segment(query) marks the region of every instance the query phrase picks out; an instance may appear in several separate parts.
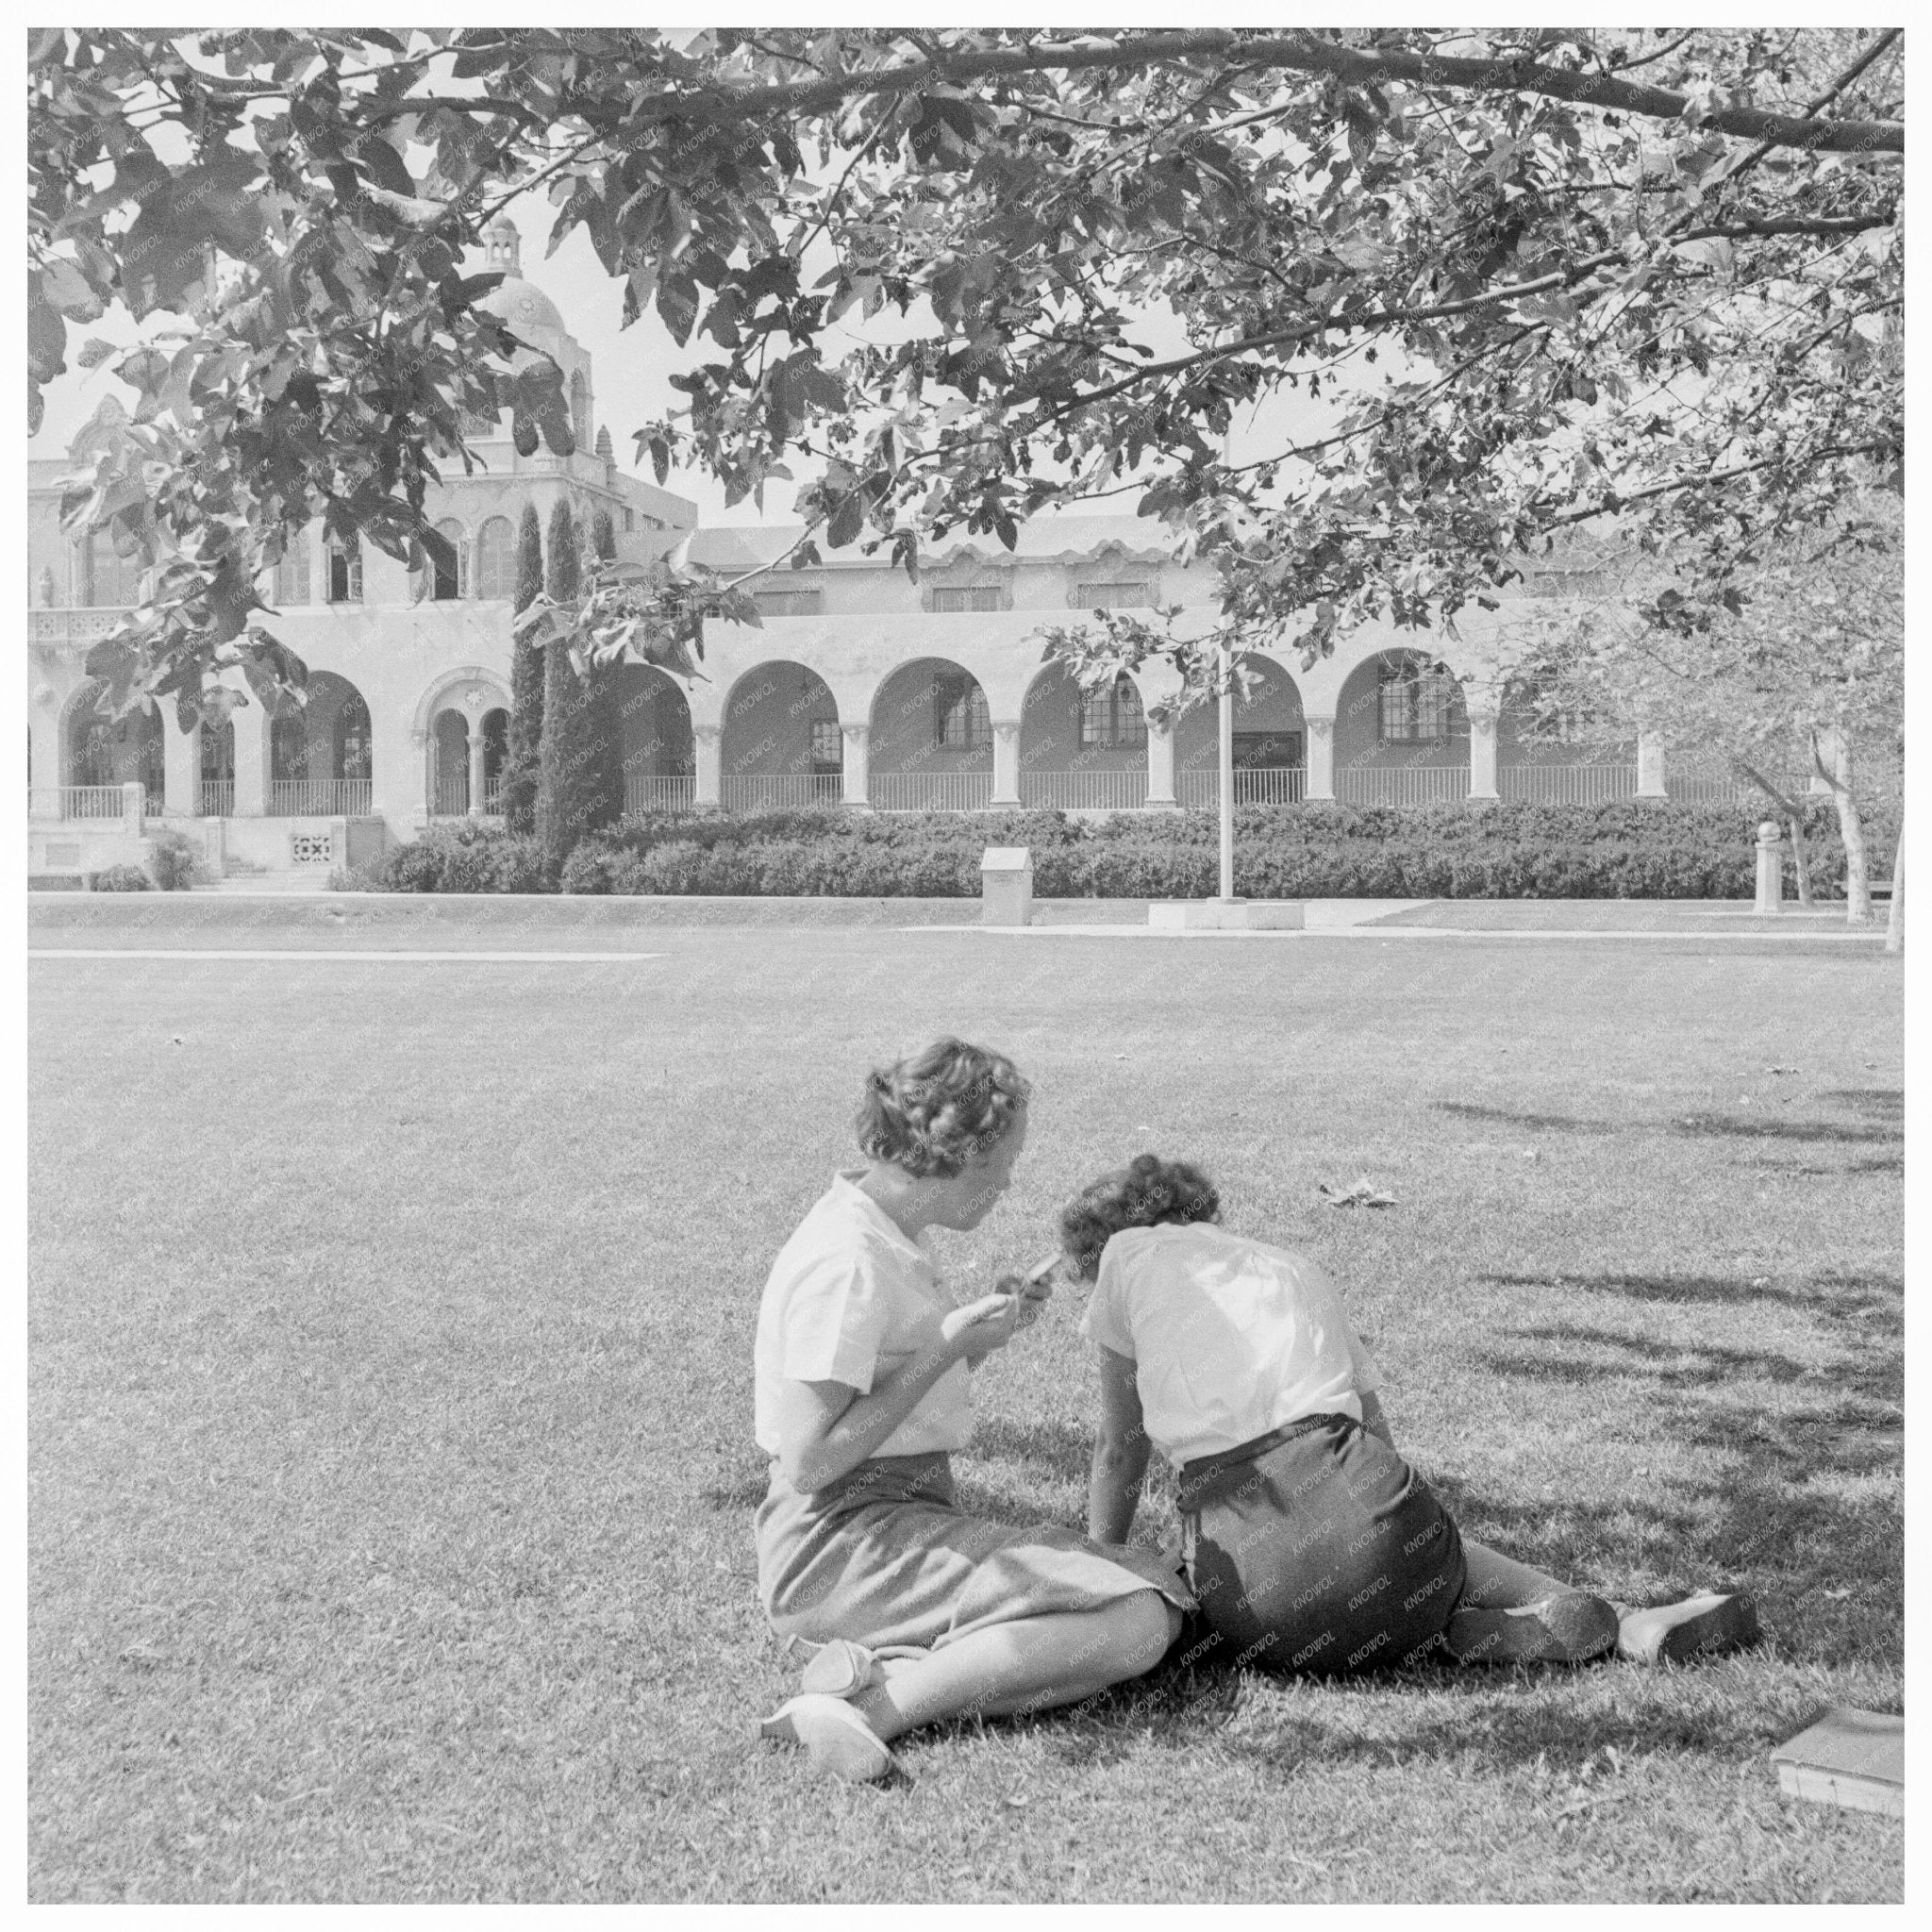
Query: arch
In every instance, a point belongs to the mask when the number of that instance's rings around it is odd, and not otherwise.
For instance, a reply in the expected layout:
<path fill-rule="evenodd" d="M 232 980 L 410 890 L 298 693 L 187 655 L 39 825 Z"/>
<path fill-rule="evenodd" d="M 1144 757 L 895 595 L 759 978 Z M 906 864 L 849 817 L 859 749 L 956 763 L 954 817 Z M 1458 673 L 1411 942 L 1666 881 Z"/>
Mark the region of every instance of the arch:
<path fill-rule="evenodd" d="M 1438 657 L 1422 650 L 1384 649 L 1357 662 L 1340 687 L 1334 732 L 1335 795 L 1341 802 L 1401 804 L 1435 802 L 1467 796 L 1470 774 L 1470 724 L 1461 684 Z"/>
<path fill-rule="evenodd" d="M 592 426 L 589 385 L 583 373 L 580 369 L 573 374 L 570 384 L 570 407 L 574 437 L 577 449 L 589 455 L 592 444 Z"/>
<path fill-rule="evenodd" d="M 452 708 L 440 710 L 434 718 L 430 740 L 429 810 L 431 817 L 460 817 L 468 814 L 470 804 L 469 721 L 461 711 Z"/>
<path fill-rule="evenodd" d="M 433 560 L 428 567 L 430 601 L 454 601 L 468 595 L 470 575 L 467 535 L 463 525 L 454 517 L 438 520 L 434 528 L 453 545 L 454 558 L 450 564 Z"/>
<path fill-rule="evenodd" d="M 723 708 L 720 744 L 721 801 L 728 809 L 837 802 L 842 791 L 842 740 L 836 699 L 823 677 L 804 664 L 791 659 L 766 659 L 747 669 L 731 684 Z"/>
<path fill-rule="evenodd" d="M 115 787 L 137 781 L 146 788 L 149 809 L 159 811 L 165 800 L 165 739 L 159 715 L 156 708 L 136 709 L 115 719 L 98 707 L 108 687 L 100 679 L 87 679 L 70 696 L 61 713 L 60 752 L 64 785 L 78 787 Z"/>
<path fill-rule="evenodd" d="M 483 739 L 484 812 L 493 814 L 501 813 L 500 787 L 503 771 L 508 759 L 510 714 L 507 708 L 495 707 L 484 712 L 481 721 Z"/>
<path fill-rule="evenodd" d="M 1247 653 L 1241 661 L 1257 679 L 1246 695 L 1237 697 L 1234 721 L 1235 802 L 1289 802 L 1301 796 L 1306 774 L 1307 736 L 1301 690 L 1291 674 L 1275 660 L 1259 653 Z M 1209 806 L 1218 802 L 1219 707 L 1211 702 L 1195 706 L 1175 723 L 1174 763 L 1176 796 L 1183 805 Z"/>
<path fill-rule="evenodd" d="M 879 681 L 869 708 L 871 795 L 874 803 L 890 808 L 967 808 L 986 805 L 991 797 L 993 750 L 990 707 L 982 683 L 956 660 L 926 656 L 899 665 Z"/>
<path fill-rule="evenodd" d="M 512 708 L 511 693 L 502 675 L 491 669 L 473 664 L 445 671 L 431 681 L 415 707 L 409 726 L 413 738 L 426 741 L 435 714 L 448 704 L 458 687 L 471 686 L 475 691 L 462 693 L 459 708 L 475 714 L 491 708 Z"/>
<path fill-rule="evenodd" d="M 488 518 L 479 528 L 475 549 L 475 594 L 480 600 L 513 600 L 516 583 L 516 531 L 512 520 L 500 515 Z"/>
<path fill-rule="evenodd" d="M 355 685 L 336 673 L 321 671 L 309 675 L 304 703 L 284 699 L 270 713 L 270 811 L 272 815 L 362 815 L 368 813 L 373 772 L 373 726 L 367 702 Z"/>
<path fill-rule="evenodd" d="M 617 666 L 615 689 L 622 733 L 625 810 L 642 811 L 689 803 L 694 788 L 695 744 L 688 695 L 676 680 L 658 667 L 626 661 Z"/>
<path fill-rule="evenodd" d="M 1018 750 L 1018 787 L 1022 805 L 1073 808 L 1134 808 L 1145 803 L 1148 772 L 1147 725 L 1141 694 L 1133 678 L 1124 672 L 1097 691 L 1085 691 L 1063 660 L 1049 660 L 1033 677 L 1021 705 Z"/>

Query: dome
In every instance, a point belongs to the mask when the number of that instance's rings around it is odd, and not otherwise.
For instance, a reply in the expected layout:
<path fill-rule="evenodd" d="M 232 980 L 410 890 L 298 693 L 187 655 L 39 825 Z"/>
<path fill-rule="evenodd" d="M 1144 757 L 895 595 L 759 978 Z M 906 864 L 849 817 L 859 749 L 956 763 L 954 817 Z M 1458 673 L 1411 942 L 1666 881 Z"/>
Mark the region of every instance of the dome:
<path fill-rule="evenodd" d="M 552 300 L 534 285 L 518 276 L 508 275 L 497 288 L 479 299 L 475 306 L 498 317 L 518 334 L 526 337 L 533 331 L 549 330 L 560 335 L 567 333 L 563 318 Z"/>

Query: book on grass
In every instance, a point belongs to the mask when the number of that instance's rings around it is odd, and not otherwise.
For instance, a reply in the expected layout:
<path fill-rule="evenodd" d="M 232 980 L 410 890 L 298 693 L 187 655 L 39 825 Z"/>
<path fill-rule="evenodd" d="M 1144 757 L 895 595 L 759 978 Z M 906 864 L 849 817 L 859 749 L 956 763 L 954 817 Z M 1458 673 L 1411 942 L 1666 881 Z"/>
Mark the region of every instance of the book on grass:
<path fill-rule="evenodd" d="M 1790 1795 L 1902 1817 L 1904 1813 L 1904 1717 L 1833 1706 L 1815 1723 L 1773 1752 L 1782 1790 Z"/>

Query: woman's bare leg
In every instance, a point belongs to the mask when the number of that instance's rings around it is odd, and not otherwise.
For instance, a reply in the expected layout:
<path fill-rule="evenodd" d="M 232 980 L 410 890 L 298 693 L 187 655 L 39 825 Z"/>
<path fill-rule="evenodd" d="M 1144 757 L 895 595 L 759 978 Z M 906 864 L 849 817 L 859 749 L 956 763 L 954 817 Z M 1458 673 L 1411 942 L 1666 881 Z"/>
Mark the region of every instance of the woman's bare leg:
<path fill-rule="evenodd" d="M 1145 1673 L 1158 1661 L 1179 1630 L 1180 1615 L 1153 1589 L 1122 1597 L 1097 1610 L 1041 1616 L 991 1626 L 935 1650 L 927 1657 L 894 1660 L 877 1681 L 848 1700 L 885 1741 L 917 1727 L 959 1715 L 1011 1715 L 1075 1702 Z"/>

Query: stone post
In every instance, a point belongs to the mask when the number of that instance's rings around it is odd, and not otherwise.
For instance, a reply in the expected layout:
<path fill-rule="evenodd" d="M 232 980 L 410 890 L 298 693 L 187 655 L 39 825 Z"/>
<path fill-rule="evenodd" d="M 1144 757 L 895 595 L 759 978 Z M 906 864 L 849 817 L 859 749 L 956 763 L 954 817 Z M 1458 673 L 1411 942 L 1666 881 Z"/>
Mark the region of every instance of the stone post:
<path fill-rule="evenodd" d="M 178 712 L 171 701 L 162 702 L 166 775 L 166 810 L 170 817 L 201 817 L 200 725 L 181 728 Z"/>
<path fill-rule="evenodd" d="M 694 806 L 717 808 L 721 801 L 722 758 L 722 725 L 716 723 L 692 724 L 695 757 Z"/>
<path fill-rule="evenodd" d="M 125 830 L 131 836 L 140 837 L 143 829 L 144 805 L 144 786 L 138 781 L 128 781 L 122 784 L 123 810 Z"/>
<path fill-rule="evenodd" d="M 843 741 L 842 802 L 845 807 L 869 810 L 869 723 L 841 723 Z"/>
<path fill-rule="evenodd" d="M 481 716 L 474 714 L 466 718 L 469 776 L 469 793 L 468 815 L 472 818 L 481 817 L 485 810 L 484 793 L 486 781 L 485 759 L 485 740 Z"/>
<path fill-rule="evenodd" d="M 1758 824 L 1757 837 L 1756 913 L 1759 915 L 1776 915 L 1782 911 L 1782 858 L 1780 846 L 1780 828 L 1775 821 L 1766 820 Z"/>
<path fill-rule="evenodd" d="M 1334 717 L 1308 715 L 1304 718 L 1307 729 L 1307 766 L 1305 798 L 1311 801 L 1334 801 Z"/>
<path fill-rule="evenodd" d="M 1021 722 L 1014 720 L 994 720 L 991 726 L 993 735 L 993 777 L 990 807 L 1017 808 L 1021 803 L 1018 785 Z"/>
<path fill-rule="evenodd" d="M 1468 715 L 1471 731 L 1470 747 L 1470 800 L 1474 803 L 1498 801 L 1498 712 L 1493 708 L 1470 708 Z"/>
<path fill-rule="evenodd" d="M 1665 799 L 1667 794 L 1664 747 L 1651 733 L 1639 732 L 1637 745 L 1638 783 L 1636 796 L 1642 798 Z"/>
<path fill-rule="evenodd" d="M 1024 926 L 1030 923 L 1033 872 L 1029 847 L 989 847 L 984 850 L 981 868 L 983 896 L 982 924 L 991 926 Z"/>
<path fill-rule="evenodd" d="M 1174 734 L 1172 723 L 1157 723 L 1150 718 L 1147 726 L 1147 792 L 1145 802 L 1146 808 L 1157 809 L 1178 808 L 1175 788 L 1174 758 Z"/>

